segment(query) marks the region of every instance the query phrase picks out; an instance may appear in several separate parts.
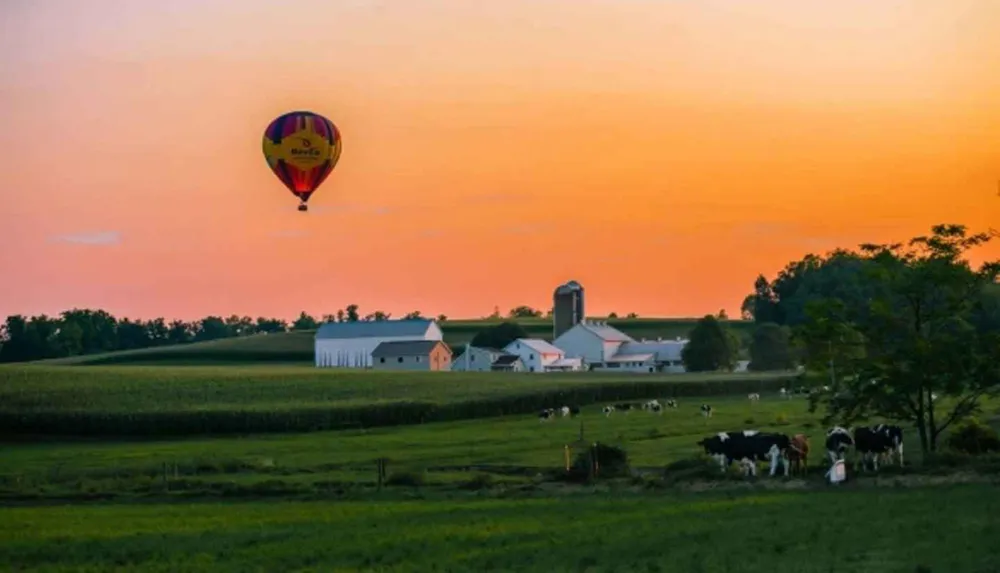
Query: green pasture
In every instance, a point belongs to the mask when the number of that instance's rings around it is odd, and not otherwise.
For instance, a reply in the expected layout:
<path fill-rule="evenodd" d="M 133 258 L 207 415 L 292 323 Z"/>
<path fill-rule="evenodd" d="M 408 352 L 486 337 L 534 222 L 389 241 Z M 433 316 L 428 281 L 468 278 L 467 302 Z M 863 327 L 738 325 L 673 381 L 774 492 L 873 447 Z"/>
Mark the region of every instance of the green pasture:
<path fill-rule="evenodd" d="M 15 570 L 78 571 L 317 571 L 583 571 L 825 573 L 832 571 L 897 572 L 990 572 L 1000 560 L 999 499 L 993 486 L 976 484 L 914 489 L 857 489 L 684 494 L 628 493 L 539 498 L 361 501 L 276 501 L 91 505 L 5 508 L 0 523 L 0 561 Z"/>
<path fill-rule="evenodd" d="M 669 375 L 581 373 L 474 373 L 452 372 L 401 373 L 288 366 L 200 367 L 105 367 L 25 366 L 0 366 L 0 430 L 13 434 L 42 434 L 124 436 L 193 435 L 230 433 L 285 432 L 422 423 L 528 413 L 555 402 L 585 405 L 598 401 L 663 396 L 716 395 L 776 390 L 792 377 L 791 373 L 691 374 Z"/>
<path fill-rule="evenodd" d="M 699 457 L 698 439 L 718 432 L 754 429 L 806 434 L 814 442 L 810 463 L 821 474 L 824 468 L 822 442 L 825 429 L 816 414 L 809 414 L 805 398 L 783 400 L 769 393 L 756 405 L 739 396 L 679 399 L 679 407 L 659 415 L 641 411 L 604 417 L 599 403 L 583 408 L 580 417 L 541 422 L 534 414 L 375 429 L 215 438 L 206 437 L 168 440 L 107 440 L 11 441 L 4 446 L 0 458 L 0 491 L 12 496 L 93 495 L 148 495 L 166 491 L 213 495 L 288 495 L 322 493 L 332 489 L 370 488 L 376 484 L 376 459 L 386 457 L 388 474 L 419 475 L 427 486 L 450 486 L 488 474 L 494 482 L 515 484 L 529 482 L 564 467 L 566 445 L 572 458 L 594 441 L 625 448 L 636 471 L 659 477 L 666 466 Z M 907 465 L 920 464 L 918 439 L 913 429 L 906 429 Z M 704 401 L 712 404 L 716 412 L 709 420 L 701 416 L 698 408 Z M 996 404 L 990 404 L 990 413 L 996 414 Z"/>
<path fill-rule="evenodd" d="M 314 363 L 314 330 L 275 334 L 263 334 L 205 342 L 74 357 L 45 361 L 50 364 L 78 365 L 147 364 L 212 364 L 267 363 Z M 609 324 L 638 339 L 686 337 L 698 319 L 693 318 L 661 319 L 657 318 L 608 320 Z M 456 350 L 469 341 L 482 329 L 501 321 L 497 320 L 452 320 L 441 323 L 445 341 Z M 552 319 L 521 319 L 517 320 L 532 337 L 552 340 Z M 747 341 L 754 325 L 751 321 L 731 320 L 726 324 Z"/>

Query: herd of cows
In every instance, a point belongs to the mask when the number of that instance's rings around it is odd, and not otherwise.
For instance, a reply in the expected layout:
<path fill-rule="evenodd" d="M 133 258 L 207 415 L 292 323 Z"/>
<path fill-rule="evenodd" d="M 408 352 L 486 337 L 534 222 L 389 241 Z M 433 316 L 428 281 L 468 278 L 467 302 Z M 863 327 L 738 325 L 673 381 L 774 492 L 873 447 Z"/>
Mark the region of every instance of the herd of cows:
<path fill-rule="evenodd" d="M 745 475 L 757 476 L 757 462 L 769 462 L 771 476 L 775 475 L 779 466 L 783 467 L 785 477 L 795 473 L 805 473 L 808 469 L 809 439 L 805 434 L 788 435 L 783 433 L 743 430 L 731 432 L 720 432 L 697 442 L 707 455 L 718 461 L 724 473 L 735 462 L 739 463 Z M 855 468 L 871 468 L 877 472 L 880 462 L 903 464 L 903 429 L 897 425 L 878 424 L 880 425 L 855 427 L 853 432 L 840 426 L 833 427 L 826 432 L 824 445 L 831 467 L 839 461 L 845 461 L 852 447 L 856 452 Z M 668 399 L 663 402 L 655 399 L 640 403 L 617 403 L 604 406 L 601 411 L 607 417 L 616 412 L 628 413 L 637 409 L 661 415 L 665 408 L 678 408 L 677 400 Z M 580 414 L 580 406 L 563 406 L 556 408 L 545 408 L 539 414 L 539 422 L 546 422 L 559 416 L 574 417 Z M 806 394 L 810 391 L 796 389 L 791 391 L 782 388 L 779 394 L 784 398 L 796 394 Z M 711 417 L 714 409 L 708 404 L 701 404 L 700 411 L 703 416 Z M 750 393 L 747 398 L 752 402 L 759 402 L 759 393 Z"/>

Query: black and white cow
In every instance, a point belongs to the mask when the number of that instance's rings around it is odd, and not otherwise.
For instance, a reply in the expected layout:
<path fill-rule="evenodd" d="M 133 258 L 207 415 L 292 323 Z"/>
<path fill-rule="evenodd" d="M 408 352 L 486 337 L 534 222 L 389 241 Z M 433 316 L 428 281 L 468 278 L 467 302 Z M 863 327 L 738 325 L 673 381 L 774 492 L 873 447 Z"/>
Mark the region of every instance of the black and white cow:
<path fill-rule="evenodd" d="M 540 411 L 539 416 L 539 421 L 542 422 L 548 421 L 555 417 L 556 411 L 552 408 L 548 408 Z"/>
<path fill-rule="evenodd" d="M 861 458 L 862 465 L 867 466 L 868 461 L 871 461 L 873 470 L 878 471 L 879 458 L 886 457 L 887 462 L 891 462 L 894 455 L 898 457 L 899 465 L 903 465 L 903 433 L 901 427 L 893 425 L 880 424 L 873 427 L 862 427 L 856 428 L 854 433 L 855 447 Z"/>
<path fill-rule="evenodd" d="M 614 411 L 619 411 L 623 412 L 627 415 L 634 407 L 632 403 L 621 403 L 613 405 Z"/>
<path fill-rule="evenodd" d="M 763 433 L 751 430 L 745 430 L 737 432 L 722 432 L 698 442 L 699 446 L 703 447 L 706 453 L 719 461 L 723 473 L 733 461 L 738 461 L 748 468 L 750 475 L 757 476 L 757 461 L 768 461 L 770 465 L 770 476 L 774 476 L 780 461 L 784 468 L 784 475 L 788 477 L 789 469 L 788 451 L 791 439 L 787 435 L 776 433 Z"/>
<path fill-rule="evenodd" d="M 606 417 L 610 416 L 615 410 L 615 409 L 614 405 L 607 405 L 603 407 L 602 411 Z"/>
<path fill-rule="evenodd" d="M 825 444 L 826 450 L 832 466 L 839 460 L 844 460 L 846 453 L 854 444 L 854 440 L 848 430 L 840 426 L 836 426 L 827 431 Z"/>
<path fill-rule="evenodd" d="M 705 404 L 701 404 L 700 410 L 703 416 L 708 417 L 712 417 L 713 409 L 711 405 Z"/>
<path fill-rule="evenodd" d="M 678 406 L 677 401 L 674 399 L 669 399 L 664 402 L 664 407 L 669 408 L 675 408 L 675 410 Z"/>
<path fill-rule="evenodd" d="M 658 414 L 662 415 L 663 406 L 655 399 L 649 401 L 642 404 L 642 410 L 649 411 Z"/>
<path fill-rule="evenodd" d="M 750 393 L 749 395 L 748 393 L 748 398 L 751 403 L 760 401 L 760 394 L 758 393 Z"/>

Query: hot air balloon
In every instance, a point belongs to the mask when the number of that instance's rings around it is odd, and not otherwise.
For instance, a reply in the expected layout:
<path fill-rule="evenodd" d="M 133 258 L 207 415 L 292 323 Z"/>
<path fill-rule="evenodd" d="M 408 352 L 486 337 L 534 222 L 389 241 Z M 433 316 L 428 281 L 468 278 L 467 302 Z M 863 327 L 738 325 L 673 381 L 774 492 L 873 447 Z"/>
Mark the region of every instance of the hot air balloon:
<path fill-rule="evenodd" d="M 294 111 L 277 117 L 266 128 L 263 138 L 263 153 L 270 168 L 286 187 L 300 200 L 298 211 L 307 211 L 307 201 L 328 176 L 337 164 L 342 148 L 342 140 L 338 129 L 329 119 L 310 111 Z"/>

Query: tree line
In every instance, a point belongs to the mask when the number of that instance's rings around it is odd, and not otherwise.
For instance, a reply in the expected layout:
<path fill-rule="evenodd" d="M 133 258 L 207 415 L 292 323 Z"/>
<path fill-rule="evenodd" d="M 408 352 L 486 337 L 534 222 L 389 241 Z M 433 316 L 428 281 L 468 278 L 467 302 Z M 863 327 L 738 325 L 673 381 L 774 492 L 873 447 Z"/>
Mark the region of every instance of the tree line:
<path fill-rule="evenodd" d="M 161 318 L 146 320 L 117 318 L 107 311 L 90 309 L 74 309 L 62 312 L 59 316 L 40 315 L 28 317 L 21 315 L 8 316 L 0 329 L 0 362 L 18 362 L 198 342 L 265 333 L 274 333 L 316 329 L 321 322 L 348 322 L 389 320 L 391 314 L 379 310 L 362 315 L 357 304 L 350 304 L 344 308 L 317 318 L 303 311 L 296 319 L 290 322 L 277 318 L 241 316 L 208 316 L 196 321 L 168 320 Z M 405 314 L 404 318 L 421 318 L 420 311 Z M 446 320 L 445 315 L 439 315 L 438 320 Z"/>

